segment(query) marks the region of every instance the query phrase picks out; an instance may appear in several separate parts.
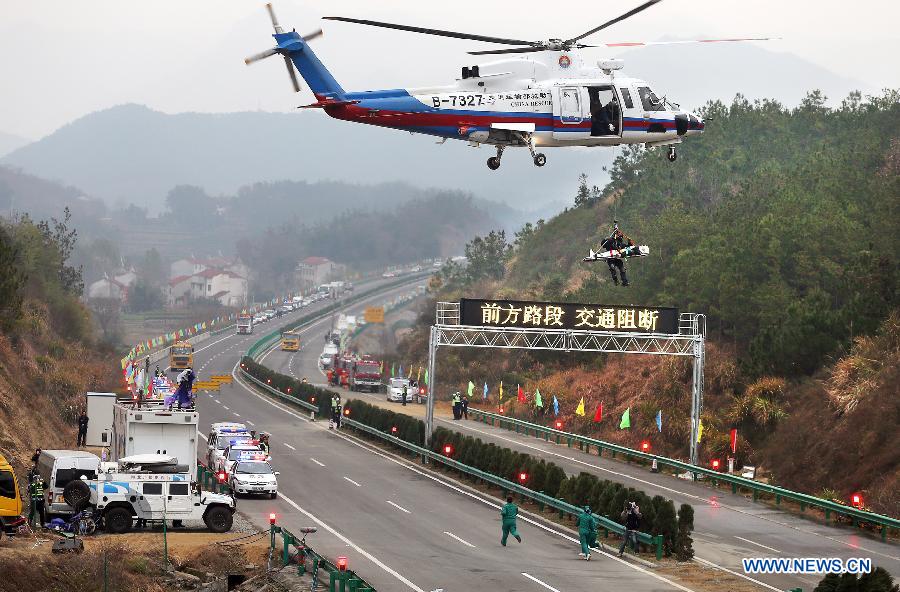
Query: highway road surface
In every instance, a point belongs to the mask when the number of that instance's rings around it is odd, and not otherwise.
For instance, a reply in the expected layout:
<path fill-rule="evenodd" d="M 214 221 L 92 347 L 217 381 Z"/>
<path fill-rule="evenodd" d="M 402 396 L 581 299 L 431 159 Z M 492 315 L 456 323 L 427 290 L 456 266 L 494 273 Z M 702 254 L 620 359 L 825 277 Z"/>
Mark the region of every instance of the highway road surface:
<path fill-rule="evenodd" d="M 557 463 L 570 475 L 585 471 L 644 491 L 651 496 L 658 494 L 675 501 L 676 505 L 687 502 L 695 507 L 694 550 L 699 561 L 713 564 L 746 579 L 740 559 L 756 557 L 837 557 L 842 558 L 869 557 L 875 566 L 881 566 L 900 578 L 900 548 L 895 544 L 885 543 L 857 529 L 829 526 L 721 490 L 716 491 L 704 485 L 662 474 L 655 474 L 644 468 L 557 445 L 532 437 L 472 421 L 457 421 L 436 415 L 436 424 Z M 308 348 L 295 353 L 272 350 L 263 360 L 264 364 L 282 373 L 308 377 L 311 382 L 325 383 L 317 364 L 323 330 L 314 326 L 309 329 L 319 341 Z M 755 575 L 751 578 L 761 589 L 780 590 L 796 587 L 812 590 L 821 578 L 817 575 Z M 340 389 L 343 397 L 356 397 L 386 406 L 384 394 L 355 393 Z M 361 311 L 361 307 L 350 307 L 351 314 Z M 399 411 L 401 405 L 388 404 Z"/>
<path fill-rule="evenodd" d="M 197 394 L 202 432 L 209 423 L 226 420 L 241 421 L 271 434 L 273 465 L 279 472 L 279 499 L 240 499 L 237 506 L 261 528 L 266 528 L 270 511 L 291 531 L 310 524 L 320 529 L 307 539 L 318 552 L 330 557 L 346 555 L 352 568 L 382 592 L 406 590 L 425 592 L 442 589 L 446 592 L 479 590 L 504 591 L 616 591 L 627 589 L 632 592 L 689 590 L 632 562 L 597 553 L 589 563 L 579 559 L 576 539 L 568 532 L 522 516 L 518 524 L 524 543 L 520 544 L 511 539 L 508 548 L 500 546 L 499 506 L 496 501 L 422 470 L 341 432 L 329 431 L 326 422 L 309 422 L 306 414 L 263 396 L 237 382 L 214 392 Z M 256 339 L 279 325 L 271 321 L 255 336 L 224 336 L 197 350 L 195 363 L 200 376 L 233 372 L 241 353 Z M 317 357 L 329 318 L 300 330 L 303 341 L 310 344 L 306 351 Z M 359 306 L 378 304 L 410 287 L 394 289 Z M 283 323 L 295 317 L 296 313 L 278 320 Z"/>

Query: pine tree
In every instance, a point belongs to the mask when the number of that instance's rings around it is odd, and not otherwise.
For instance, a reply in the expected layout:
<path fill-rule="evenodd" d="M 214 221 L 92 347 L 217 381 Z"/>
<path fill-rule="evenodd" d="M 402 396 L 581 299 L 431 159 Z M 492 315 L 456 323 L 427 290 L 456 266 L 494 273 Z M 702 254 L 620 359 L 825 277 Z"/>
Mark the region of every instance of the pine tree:
<path fill-rule="evenodd" d="M 692 547 L 692 540 L 691 533 L 693 529 L 694 509 L 688 504 L 682 504 L 678 512 L 678 532 L 675 543 L 675 554 L 678 561 L 688 561 L 692 559 L 694 555 L 694 551 Z"/>
<path fill-rule="evenodd" d="M 663 543 L 665 556 L 671 556 L 678 531 L 678 526 L 676 513 L 673 502 L 667 501 L 665 504 L 661 505 L 657 512 L 653 526 L 653 532 L 663 536 Z"/>

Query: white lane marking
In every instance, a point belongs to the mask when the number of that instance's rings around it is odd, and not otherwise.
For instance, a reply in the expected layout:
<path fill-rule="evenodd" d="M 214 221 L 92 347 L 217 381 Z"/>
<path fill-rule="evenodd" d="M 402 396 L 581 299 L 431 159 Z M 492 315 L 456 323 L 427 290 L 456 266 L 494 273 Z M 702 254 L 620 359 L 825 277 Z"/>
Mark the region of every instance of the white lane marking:
<path fill-rule="evenodd" d="M 203 432 L 198 432 L 198 434 L 204 441 L 208 441 L 208 440 L 207 436 L 202 433 Z"/>
<path fill-rule="evenodd" d="M 230 409 L 227 405 L 226 407 L 223 403 L 223 409 L 227 410 L 231 410 Z"/>
<path fill-rule="evenodd" d="M 560 592 L 559 590 L 549 585 L 535 577 L 525 572 L 521 572 L 521 575 L 535 582 L 544 587 L 544 588 L 553 592 Z"/>
<path fill-rule="evenodd" d="M 221 401 L 222 400 L 216 399 L 215 398 L 215 402 L 219 404 L 222 404 Z"/>
<path fill-rule="evenodd" d="M 472 544 L 452 533 L 447 531 L 444 531 L 444 535 L 445 534 L 458 541 L 471 548 L 475 548 L 475 545 Z"/>
<path fill-rule="evenodd" d="M 255 424 L 251 421 L 248 420 L 246 423 L 251 426 L 255 426 Z"/>
<path fill-rule="evenodd" d="M 783 588 L 777 588 L 746 575 L 742 573 L 724 567 L 704 559 L 700 558 L 695 555 L 694 560 L 710 567 L 721 570 L 730 574 L 752 582 L 760 586 L 775 592 L 782 592 Z"/>
<path fill-rule="evenodd" d="M 323 467 L 327 466 L 323 463 L 314 458 L 310 457 L 310 460 L 322 467 Z"/>
<path fill-rule="evenodd" d="M 361 487 L 361 485 L 357 482 L 353 480 L 348 477 L 344 476 L 343 478 L 352 484 L 358 487 Z"/>
<path fill-rule="evenodd" d="M 500 509 L 500 504 L 478 496 L 471 492 L 418 469 L 413 466 L 392 457 L 369 445 L 365 444 L 335 430 L 334 435 L 343 439 L 356 446 L 372 453 L 461 494 L 467 496 L 493 508 Z M 289 415 L 313 425 L 322 430 L 328 429 L 323 425 L 310 421 L 307 416 L 302 416 L 260 394 L 246 385 L 237 374 L 238 362 L 233 368 L 232 375 L 235 379 L 246 391 Z M 695 591 L 623 559 L 618 558 L 617 555 L 599 551 L 603 555 L 630 568 L 669 585 L 683 592 L 695 592 Z M 574 543 L 578 543 L 578 539 L 543 524 L 520 514 L 519 519 Z M 708 562 L 715 567 L 720 567 L 715 564 Z M 746 579 L 754 580 L 745 576 Z M 722 567 L 726 571 L 730 571 Z"/>
<path fill-rule="evenodd" d="M 774 548 L 764 545 L 742 537 L 735 535 L 735 538 L 740 540 L 777 553 L 782 554 L 782 552 Z"/>
<path fill-rule="evenodd" d="M 408 588 L 417 592 L 425 592 L 425 591 L 368 552 L 363 549 L 354 543 L 348 538 L 306 510 L 301 507 L 283 493 L 279 492 L 281 499 L 303 514 L 346 544 L 407 586 Z"/>
<path fill-rule="evenodd" d="M 296 451 L 296 448 L 289 444 L 285 443 L 284 444 L 284 445 L 292 450 Z"/>
<path fill-rule="evenodd" d="M 391 505 L 405 513 L 409 514 L 412 513 L 408 510 L 389 500 L 386 500 L 386 504 L 387 503 Z"/>
<path fill-rule="evenodd" d="M 455 422 L 441 418 L 435 418 L 439 421 L 451 425 L 520 445 L 540 452 L 568 460 L 578 464 L 587 466 L 647 485 L 650 488 L 656 488 L 699 501 L 705 504 L 711 504 L 709 499 L 688 493 L 651 482 L 592 463 L 544 449 L 521 441 L 504 437 Z M 893 560 L 900 560 L 900 556 L 895 556 L 884 553 L 853 543 L 846 542 L 830 536 L 812 531 L 765 516 L 735 507 L 725 503 L 718 502 L 718 507 L 740 513 L 752 518 L 770 522 L 801 533 L 822 538 L 858 551 L 864 551 Z"/>
<path fill-rule="evenodd" d="M 241 417 L 240 414 L 236 413 L 238 412 L 233 412 L 234 416 L 239 417 Z"/>

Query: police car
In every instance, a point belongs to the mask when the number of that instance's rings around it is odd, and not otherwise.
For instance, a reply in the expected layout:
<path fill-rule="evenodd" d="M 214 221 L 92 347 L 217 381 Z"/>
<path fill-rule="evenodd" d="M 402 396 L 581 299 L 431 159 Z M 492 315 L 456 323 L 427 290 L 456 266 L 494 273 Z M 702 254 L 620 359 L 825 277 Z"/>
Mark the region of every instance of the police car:
<path fill-rule="evenodd" d="M 273 470 L 264 453 L 251 451 L 241 451 L 237 459 L 231 466 L 229 484 L 235 494 L 267 494 L 274 500 L 277 496 L 277 477 L 280 473 Z"/>
<path fill-rule="evenodd" d="M 207 466 L 212 469 L 218 467 L 226 449 L 231 445 L 239 443 L 249 442 L 252 440 L 252 436 L 244 424 L 231 422 L 222 422 L 212 424 L 210 433 L 207 438 Z"/>
<path fill-rule="evenodd" d="M 227 476 L 231 474 L 234 464 L 241 458 L 247 459 L 251 457 L 255 460 L 262 461 L 269 461 L 270 457 L 261 449 L 259 445 L 251 443 L 250 441 L 241 441 L 230 445 L 224 450 L 214 470 L 218 473 L 224 472 Z"/>

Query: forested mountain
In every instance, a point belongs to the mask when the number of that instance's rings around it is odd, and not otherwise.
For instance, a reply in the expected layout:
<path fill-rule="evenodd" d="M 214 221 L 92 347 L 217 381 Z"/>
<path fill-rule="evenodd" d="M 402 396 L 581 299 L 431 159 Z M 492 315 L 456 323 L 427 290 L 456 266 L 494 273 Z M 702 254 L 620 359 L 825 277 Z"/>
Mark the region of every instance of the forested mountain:
<path fill-rule="evenodd" d="M 546 222 L 521 229 L 514 238 L 495 232 L 467 244 L 468 268 L 446 267 L 431 289 L 434 299 L 452 300 L 461 296 L 666 305 L 707 315 L 709 329 L 702 457 L 707 459 L 729 454 L 729 429 L 739 429 L 738 463 L 751 463 L 776 480 L 814 493 L 844 497 L 851 491 L 866 490 L 880 511 L 896 511 L 900 459 L 893 428 L 900 419 L 900 393 L 896 379 L 898 286 L 900 255 L 900 93 L 891 91 L 874 98 L 849 97 L 839 108 L 827 109 L 815 92 L 793 110 L 771 101 L 707 104 L 707 132 L 680 145 L 678 161 L 669 164 L 662 150 L 628 149 L 614 162 L 607 187 L 591 187 L 583 177 L 571 208 Z M 686 455 L 691 374 L 688 361 L 639 356 L 497 352 L 486 358 L 481 351 L 454 351 L 442 355 L 441 372 L 450 390 L 464 389 L 467 381 L 517 384 L 558 398 L 567 427 L 632 446 L 649 437 L 660 454 Z M 630 287 L 614 286 L 605 263 L 582 264 L 581 258 L 609 234 L 614 218 L 637 243 L 650 245 L 651 256 L 629 261 Z M 422 312 L 420 324 L 399 350 L 403 364 L 421 363 L 433 314 L 433 301 Z M 816 470 L 795 474 L 799 456 L 784 456 L 785 446 L 803 445 L 803 462 L 817 465 Z M 539 419 L 546 411 L 511 401 L 504 412 Z M 618 430 L 618 416 L 630 408 L 632 429 Z M 582 396 L 590 412 L 584 418 L 572 414 Z M 602 402 L 606 420 L 593 422 L 593 411 Z M 654 417 L 661 408 L 666 418 L 660 435 Z M 854 471 L 837 471 L 839 463 L 854 464 Z"/>

